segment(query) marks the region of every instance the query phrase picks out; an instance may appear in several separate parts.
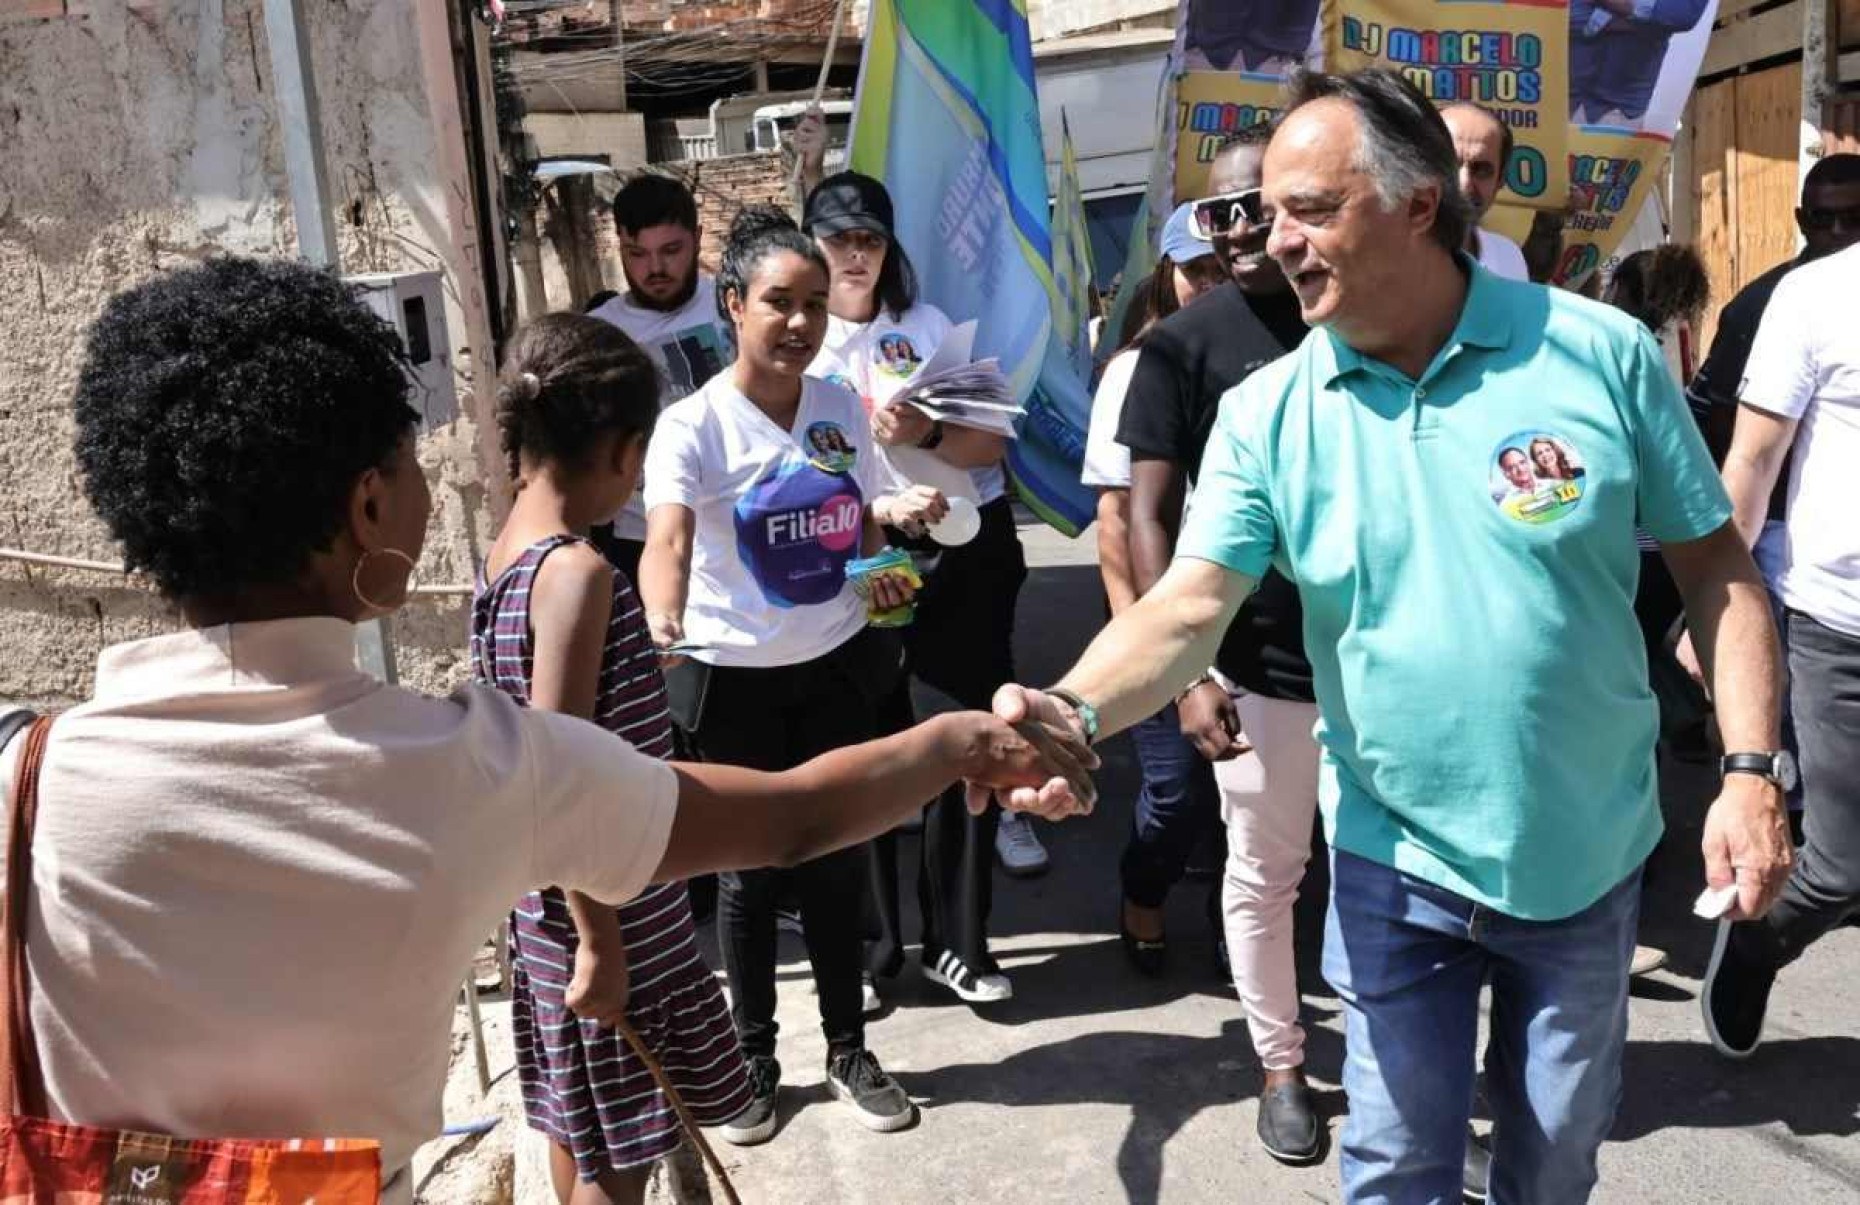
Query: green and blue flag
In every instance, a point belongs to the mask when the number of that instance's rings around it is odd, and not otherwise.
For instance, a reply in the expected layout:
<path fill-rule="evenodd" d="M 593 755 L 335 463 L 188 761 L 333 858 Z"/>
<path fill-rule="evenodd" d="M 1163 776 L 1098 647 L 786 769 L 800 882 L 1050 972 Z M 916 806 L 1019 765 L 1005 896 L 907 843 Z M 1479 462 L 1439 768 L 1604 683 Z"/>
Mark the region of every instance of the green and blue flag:
<path fill-rule="evenodd" d="M 1073 305 L 1056 281 L 1043 147 L 1025 0 L 873 0 L 868 19 L 849 166 L 885 182 L 893 197 L 897 236 L 913 255 L 925 299 L 942 308 L 954 322 L 977 321 L 975 355 L 997 357 L 1026 411 L 1007 465 L 1023 501 L 1050 525 L 1073 536 L 1091 522 L 1095 499 L 1079 479 L 1090 405 L 1086 382 L 1074 365 L 1065 329 Z"/>

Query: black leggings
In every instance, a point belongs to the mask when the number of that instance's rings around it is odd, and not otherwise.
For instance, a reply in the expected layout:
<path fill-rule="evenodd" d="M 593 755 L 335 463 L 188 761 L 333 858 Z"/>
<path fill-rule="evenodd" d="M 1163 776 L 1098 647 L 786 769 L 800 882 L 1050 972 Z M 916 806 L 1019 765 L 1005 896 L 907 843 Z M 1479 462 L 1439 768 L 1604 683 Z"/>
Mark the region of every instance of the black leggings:
<path fill-rule="evenodd" d="M 746 1055 L 773 1055 L 776 1041 L 776 908 L 779 897 L 792 896 L 799 904 L 829 1055 L 864 1045 L 860 979 L 861 907 L 866 885 L 866 853 L 858 845 L 785 869 L 764 868 L 719 874 L 718 926 L 721 951 L 733 999 L 732 1016 Z M 897 643 L 888 634 L 867 629 L 827 655 L 798 665 L 766 668 L 713 668 L 693 741 L 703 760 L 765 770 L 790 769 L 822 753 L 874 737 L 877 696 L 890 690 L 890 683 L 875 684 L 871 671 L 887 650 L 895 668 Z"/>
<path fill-rule="evenodd" d="M 1004 497 L 981 507 L 982 529 L 970 544 L 944 550 L 926 579 L 912 624 L 902 629 L 908 673 L 969 709 L 989 709 L 996 689 L 1014 678 L 1012 642 L 1016 601 L 1027 571 L 1010 504 Z M 999 810 L 991 805 L 980 817 L 968 813 L 962 787 L 957 784 L 927 808 L 919 861 L 918 888 L 926 963 L 947 948 L 980 974 L 997 971 L 988 950 L 987 927 L 992 904 L 992 865 Z M 889 833 L 871 842 L 872 942 L 867 951 L 867 965 L 876 975 L 895 975 L 904 961 L 896 835 Z M 886 732 L 907 728 L 914 720 L 908 680 L 901 682 L 882 709 L 881 722 Z M 909 543 L 894 532 L 893 543 Z"/>

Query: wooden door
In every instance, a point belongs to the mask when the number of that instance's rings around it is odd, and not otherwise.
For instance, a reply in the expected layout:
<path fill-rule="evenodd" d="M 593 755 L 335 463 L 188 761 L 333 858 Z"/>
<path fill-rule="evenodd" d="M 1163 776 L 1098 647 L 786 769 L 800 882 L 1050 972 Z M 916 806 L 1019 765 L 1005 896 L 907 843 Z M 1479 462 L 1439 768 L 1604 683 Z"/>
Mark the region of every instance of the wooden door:
<path fill-rule="evenodd" d="M 1706 347 L 1715 331 L 1717 311 L 1750 281 L 1795 254 L 1797 238 L 1794 219 L 1799 179 L 1801 67 L 1798 62 L 1721 81 L 1695 91 L 1688 128 L 1680 136 L 1690 138 L 1691 190 L 1697 245 L 1712 277 L 1712 301 L 1701 336 Z"/>

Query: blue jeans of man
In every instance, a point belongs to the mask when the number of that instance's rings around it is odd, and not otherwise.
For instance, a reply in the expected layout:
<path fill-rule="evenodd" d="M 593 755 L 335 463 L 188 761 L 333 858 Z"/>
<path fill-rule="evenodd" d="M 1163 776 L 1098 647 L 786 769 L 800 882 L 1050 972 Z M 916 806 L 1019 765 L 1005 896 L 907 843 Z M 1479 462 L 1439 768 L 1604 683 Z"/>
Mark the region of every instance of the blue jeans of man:
<path fill-rule="evenodd" d="M 1628 969 L 1635 942 L 1640 878 L 1638 869 L 1584 911 L 1561 921 L 1535 922 L 1510 917 L 1432 884 L 1343 851 L 1335 851 L 1323 970 L 1345 1006 L 1347 1048 L 1344 1079 L 1350 1109 L 1341 1140 L 1343 1198 L 1354 1205 L 1409 1205 L 1460 1201 L 1462 1165 L 1475 1084 L 1475 1048 L 1481 987 L 1492 984 L 1491 1031 L 1486 1055 L 1487 1093 L 1495 1117 L 1490 1199 L 1496 1205 L 1568 1205 L 1586 1200 L 1596 1181 L 1596 1154 L 1612 1124 L 1621 1094 L 1621 1060 L 1627 1032 Z"/>
<path fill-rule="evenodd" d="M 1120 861 L 1124 898 L 1141 907 L 1161 908 L 1173 886 L 1180 881 L 1197 845 L 1221 829 L 1220 798 L 1211 765 L 1181 733 L 1177 708 L 1173 703 L 1131 728 L 1141 768 L 1141 787 L 1135 805 L 1133 831 Z"/>

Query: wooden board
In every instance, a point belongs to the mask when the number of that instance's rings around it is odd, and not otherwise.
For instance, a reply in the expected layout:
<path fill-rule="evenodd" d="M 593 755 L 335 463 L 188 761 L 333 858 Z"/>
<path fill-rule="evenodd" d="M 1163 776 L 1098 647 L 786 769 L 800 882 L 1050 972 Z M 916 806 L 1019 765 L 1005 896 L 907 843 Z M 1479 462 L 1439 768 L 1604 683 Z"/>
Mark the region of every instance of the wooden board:
<path fill-rule="evenodd" d="M 1860 0 L 1838 0 L 1834 14 L 1835 26 L 1833 31 L 1837 47 L 1841 49 L 1860 49 Z"/>
<path fill-rule="evenodd" d="M 1700 73 L 1701 77 L 1709 77 L 1746 64 L 1800 49 L 1804 30 L 1802 0 L 1793 0 L 1789 4 L 1727 22 L 1712 33 Z"/>
<path fill-rule="evenodd" d="M 1680 136 L 1688 139 L 1692 179 L 1681 182 L 1685 202 L 1690 203 L 1695 246 L 1705 262 L 1711 279 L 1711 304 L 1702 322 L 1699 345 L 1707 348 L 1716 328 L 1718 311 L 1736 292 L 1735 234 L 1736 196 L 1733 146 L 1736 80 L 1728 80 L 1695 90 Z"/>
<path fill-rule="evenodd" d="M 1823 146 L 1823 155 L 1839 153 L 1860 153 L 1860 98 L 1844 98 L 1830 101 L 1827 105 L 1822 124 Z"/>
<path fill-rule="evenodd" d="M 1796 253 L 1797 233 L 1793 216 L 1799 193 L 1801 142 L 1800 120 L 1802 68 L 1797 62 L 1736 78 L 1737 275 L 1739 288 Z"/>

